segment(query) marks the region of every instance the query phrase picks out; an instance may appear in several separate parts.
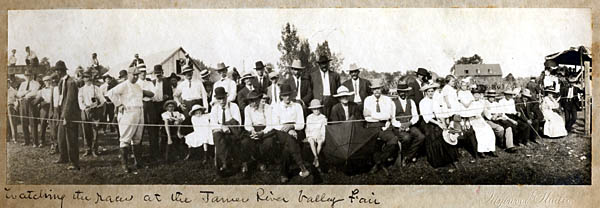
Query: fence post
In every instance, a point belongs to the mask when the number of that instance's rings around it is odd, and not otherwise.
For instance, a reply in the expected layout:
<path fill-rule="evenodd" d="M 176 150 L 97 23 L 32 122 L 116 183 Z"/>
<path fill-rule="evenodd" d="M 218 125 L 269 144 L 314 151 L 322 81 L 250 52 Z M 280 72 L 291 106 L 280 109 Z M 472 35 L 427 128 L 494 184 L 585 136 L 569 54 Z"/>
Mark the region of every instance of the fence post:
<path fill-rule="evenodd" d="M 591 134 L 591 128 L 592 124 L 591 117 L 591 111 L 592 99 L 590 82 L 590 78 L 589 74 L 590 62 L 585 60 L 584 65 L 583 71 L 584 81 L 584 90 L 585 104 L 584 113 L 585 121 L 584 126 L 585 136 L 590 136 Z"/>

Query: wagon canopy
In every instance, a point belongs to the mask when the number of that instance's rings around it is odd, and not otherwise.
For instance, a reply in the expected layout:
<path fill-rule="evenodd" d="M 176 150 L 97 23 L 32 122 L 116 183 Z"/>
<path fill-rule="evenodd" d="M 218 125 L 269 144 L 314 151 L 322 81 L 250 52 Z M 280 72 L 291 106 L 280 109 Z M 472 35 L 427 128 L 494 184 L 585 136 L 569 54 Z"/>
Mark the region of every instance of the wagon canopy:
<path fill-rule="evenodd" d="M 546 60 L 555 62 L 556 64 L 573 65 L 580 65 L 584 64 L 581 62 L 589 61 L 591 65 L 592 55 L 591 49 L 590 49 L 584 46 L 579 46 L 581 47 L 572 47 L 567 50 L 564 50 L 564 51 L 551 54 L 545 57 Z"/>

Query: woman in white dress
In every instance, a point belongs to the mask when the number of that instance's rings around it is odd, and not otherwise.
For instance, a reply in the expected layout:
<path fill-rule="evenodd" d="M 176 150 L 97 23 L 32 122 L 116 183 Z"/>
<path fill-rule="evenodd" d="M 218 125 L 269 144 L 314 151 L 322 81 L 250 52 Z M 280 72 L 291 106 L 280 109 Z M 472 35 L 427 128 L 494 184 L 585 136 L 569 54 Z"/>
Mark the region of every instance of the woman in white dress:
<path fill-rule="evenodd" d="M 545 121 L 544 126 L 544 135 L 545 135 L 551 138 L 563 137 L 568 134 L 565 127 L 565 121 L 560 115 L 561 112 L 559 102 L 560 98 L 554 89 L 550 88 L 545 88 L 546 95 L 543 99 L 541 107 L 543 116 Z"/>
<path fill-rule="evenodd" d="M 459 103 L 458 108 L 462 110 L 458 113 L 463 117 L 470 117 L 474 116 L 477 112 L 478 111 L 474 111 L 469 108 L 471 104 L 474 100 L 473 94 L 471 92 L 470 87 L 471 81 L 470 83 L 471 77 L 467 77 L 467 78 L 462 79 L 460 83 L 460 88 L 457 92 L 457 99 Z"/>
<path fill-rule="evenodd" d="M 485 106 L 485 102 L 482 98 L 483 94 L 486 91 L 480 86 L 470 91 L 474 99 L 470 104 L 468 110 L 473 113 L 468 118 L 468 122 L 474 131 L 477 142 L 477 152 L 481 158 L 483 153 L 493 157 L 497 157 L 498 156 L 494 153 L 496 140 L 495 139 L 495 135 L 493 130 L 483 117 L 483 113 Z"/>

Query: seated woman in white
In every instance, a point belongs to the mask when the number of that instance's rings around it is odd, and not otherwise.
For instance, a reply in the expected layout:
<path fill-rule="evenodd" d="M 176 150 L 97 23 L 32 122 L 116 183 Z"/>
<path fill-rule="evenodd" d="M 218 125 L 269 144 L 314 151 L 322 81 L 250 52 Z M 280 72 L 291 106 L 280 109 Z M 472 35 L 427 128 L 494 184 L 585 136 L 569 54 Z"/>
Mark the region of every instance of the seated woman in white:
<path fill-rule="evenodd" d="M 541 107 L 545 122 L 544 125 L 544 135 L 553 138 L 559 137 L 563 137 L 567 135 L 567 132 L 565 126 L 565 121 L 560 115 L 561 112 L 559 102 L 560 98 L 554 89 L 548 88 L 545 91 L 547 94 L 543 99 Z"/>

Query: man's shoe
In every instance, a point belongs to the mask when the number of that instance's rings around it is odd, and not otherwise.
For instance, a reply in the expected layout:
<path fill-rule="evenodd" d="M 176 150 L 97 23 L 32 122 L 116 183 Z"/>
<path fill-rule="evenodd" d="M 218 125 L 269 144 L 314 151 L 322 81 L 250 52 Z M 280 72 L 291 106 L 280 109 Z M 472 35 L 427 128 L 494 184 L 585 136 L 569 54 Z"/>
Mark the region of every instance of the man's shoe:
<path fill-rule="evenodd" d="M 21 143 L 21 146 L 29 146 L 31 144 L 27 143 Z"/>
<path fill-rule="evenodd" d="M 80 169 L 80 167 L 79 166 L 71 165 L 67 167 L 67 170 L 75 170 L 79 171 Z"/>
<path fill-rule="evenodd" d="M 477 156 L 480 158 L 485 158 L 485 155 L 483 153 L 479 152 L 478 151 Z"/>
<path fill-rule="evenodd" d="M 489 152 L 488 155 L 492 157 L 498 157 L 498 155 L 494 152 Z"/>
<path fill-rule="evenodd" d="M 505 152 L 510 153 L 512 154 L 517 152 L 516 148 L 514 147 L 509 148 L 505 149 Z"/>
<path fill-rule="evenodd" d="M 248 166 L 246 162 L 243 162 L 242 165 L 241 172 L 245 174 L 248 172 Z"/>

